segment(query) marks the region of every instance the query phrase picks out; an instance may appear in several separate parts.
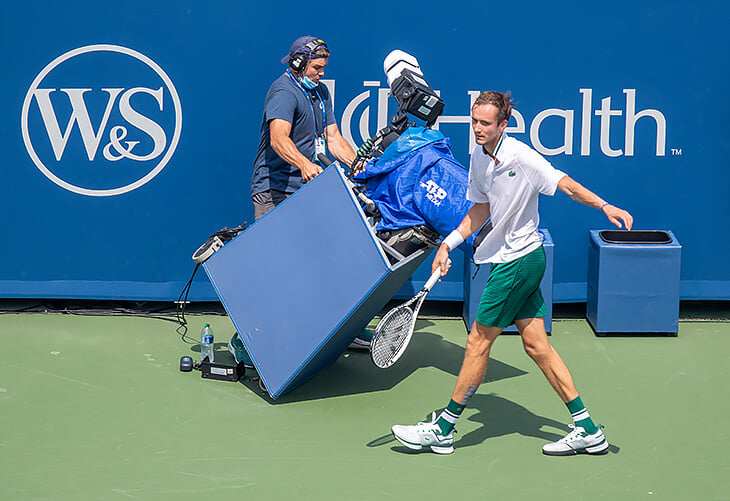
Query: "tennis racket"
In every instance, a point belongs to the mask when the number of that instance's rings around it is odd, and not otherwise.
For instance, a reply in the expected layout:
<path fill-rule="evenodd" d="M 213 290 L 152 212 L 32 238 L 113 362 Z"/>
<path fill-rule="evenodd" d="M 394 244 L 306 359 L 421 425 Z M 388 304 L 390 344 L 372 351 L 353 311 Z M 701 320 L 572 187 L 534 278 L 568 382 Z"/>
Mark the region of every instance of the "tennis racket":
<path fill-rule="evenodd" d="M 415 328 L 416 321 L 421 307 L 431 289 L 439 279 L 441 275 L 441 269 L 439 266 L 433 273 L 419 293 L 407 302 L 389 311 L 380 321 L 376 327 L 370 347 L 370 353 L 373 363 L 380 368 L 388 368 L 398 361 L 407 348 Z"/>

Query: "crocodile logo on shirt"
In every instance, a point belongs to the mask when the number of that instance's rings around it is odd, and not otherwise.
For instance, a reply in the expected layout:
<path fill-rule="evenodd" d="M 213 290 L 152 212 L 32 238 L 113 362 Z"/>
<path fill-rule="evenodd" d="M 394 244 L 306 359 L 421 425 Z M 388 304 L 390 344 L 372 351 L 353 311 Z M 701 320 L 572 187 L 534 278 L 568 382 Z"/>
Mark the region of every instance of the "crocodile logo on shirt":
<path fill-rule="evenodd" d="M 517 175 L 516 174 L 514 171 L 510 171 L 508 174 L 509 177 L 513 177 Z"/>

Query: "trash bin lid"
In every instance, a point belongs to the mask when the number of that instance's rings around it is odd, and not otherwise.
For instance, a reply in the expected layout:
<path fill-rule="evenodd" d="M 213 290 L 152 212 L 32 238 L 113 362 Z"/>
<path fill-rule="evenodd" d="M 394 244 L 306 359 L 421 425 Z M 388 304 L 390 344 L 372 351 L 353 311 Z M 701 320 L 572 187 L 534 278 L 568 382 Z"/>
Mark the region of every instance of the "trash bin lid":
<path fill-rule="evenodd" d="M 667 244 L 672 242 L 672 238 L 666 231 L 656 230 L 603 230 L 598 233 L 602 240 L 608 243 L 617 244 Z"/>

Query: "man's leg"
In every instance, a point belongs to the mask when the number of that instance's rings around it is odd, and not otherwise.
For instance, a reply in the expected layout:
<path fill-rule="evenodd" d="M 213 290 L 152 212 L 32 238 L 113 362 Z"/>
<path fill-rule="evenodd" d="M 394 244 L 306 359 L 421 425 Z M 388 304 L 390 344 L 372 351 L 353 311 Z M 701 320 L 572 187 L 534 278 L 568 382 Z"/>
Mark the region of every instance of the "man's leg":
<path fill-rule="evenodd" d="M 438 417 L 436 422 L 443 436 L 451 433 L 463 411 L 483 380 L 487 367 L 492 345 L 503 329 L 498 327 L 489 327 L 475 321 L 467 340 L 464 358 L 451 399 L 447 406 Z"/>
<path fill-rule="evenodd" d="M 434 411 L 431 421 L 410 426 L 396 425 L 392 427 L 393 435 L 403 444 L 410 448 L 418 450 L 428 446 L 433 452 L 444 454 L 453 452 L 453 429 L 461 414 L 483 379 L 486 371 L 488 360 L 492 345 L 503 329 L 498 327 L 489 327 L 475 321 L 467 340 L 465 355 L 451 400 L 444 411 L 437 417 Z"/>
<path fill-rule="evenodd" d="M 542 318 L 516 319 L 515 324 L 522 338 L 525 351 L 535 362 L 545 375 L 551 385 L 565 403 L 575 399 L 578 395 L 571 373 L 562 359 L 549 342 Z"/>
<path fill-rule="evenodd" d="M 599 426 L 595 425 L 580 398 L 569 369 L 557 352 L 549 342 L 542 317 L 541 318 L 519 319 L 514 322 L 522 338 L 525 351 L 536 363 L 570 411 L 575 423 L 573 431 L 557 442 L 546 444 L 543 448 L 543 453 L 550 455 L 571 455 L 580 453 L 597 454 L 605 454 L 608 448 L 608 444 Z"/>
<path fill-rule="evenodd" d="M 490 354 L 491 349 L 496 339 L 503 330 L 503 328 L 485 326 L 475 321 L 467 340 L 464 358 L 452 396 L 452 400 L 459 402 L 463 400 L 470 388 L 477 387 L 481 384 L 485 374 Z"/>

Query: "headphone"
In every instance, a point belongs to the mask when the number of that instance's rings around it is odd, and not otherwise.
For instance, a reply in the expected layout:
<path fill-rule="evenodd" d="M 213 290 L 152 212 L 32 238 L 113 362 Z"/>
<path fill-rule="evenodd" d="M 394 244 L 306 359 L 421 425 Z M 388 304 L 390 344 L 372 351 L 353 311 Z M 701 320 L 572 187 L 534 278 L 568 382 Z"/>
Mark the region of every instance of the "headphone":
<path fill-rule="evenodd" d="M 327 45 L 322 39 L 314 39 L 309 42 L 301 49 L 291 56 L 289 63 L 289 66 L 294 73 L 301 73 L 305 68 L 307 62 L 314 57 L 312 57 L 318 49 L 328 49 Z"/>

